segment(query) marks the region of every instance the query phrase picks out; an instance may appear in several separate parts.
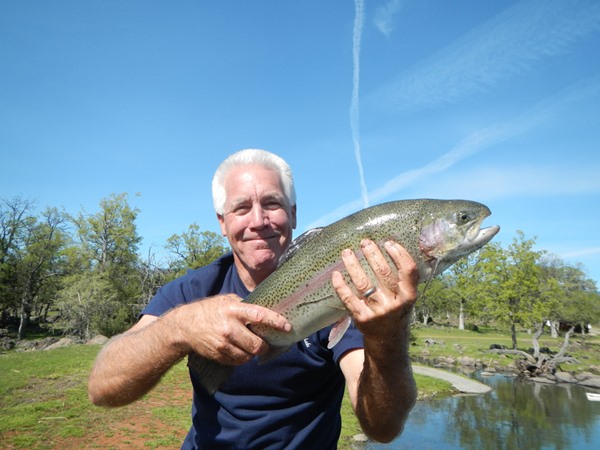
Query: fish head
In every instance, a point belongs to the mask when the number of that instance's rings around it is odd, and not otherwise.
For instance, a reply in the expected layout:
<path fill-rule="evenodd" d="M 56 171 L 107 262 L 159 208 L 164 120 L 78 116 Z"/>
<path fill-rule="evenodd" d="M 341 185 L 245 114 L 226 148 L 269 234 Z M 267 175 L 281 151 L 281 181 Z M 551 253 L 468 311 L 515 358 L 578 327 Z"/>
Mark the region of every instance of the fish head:
<path fill-rule="evenodd" d="M 438 204 L 432 204 L 433 208 L 429 213 L 424 215 L 419 237 L 419 248 L 423 255 L 426 262 L 420 275 L 422 280 L 430 279 L 441 273 L 457 261 L 484 246 L 499 232 L 500 226 L 481 228 L 482 223 L 491 213 L 488 207 L 476 202 L 461 200 L 442 201 Z"/>

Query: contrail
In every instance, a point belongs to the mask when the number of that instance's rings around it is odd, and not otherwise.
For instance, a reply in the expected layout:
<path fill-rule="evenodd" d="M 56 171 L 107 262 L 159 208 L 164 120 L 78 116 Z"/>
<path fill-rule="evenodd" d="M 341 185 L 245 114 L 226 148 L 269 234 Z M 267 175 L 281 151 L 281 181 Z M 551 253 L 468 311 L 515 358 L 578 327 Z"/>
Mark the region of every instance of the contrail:
<path fill-rule="evenodd" d="M 368 193 L 365 179 L 360 146 L 359 123 L 359 81 L 360 63 L 359 59 L 360 51 L 360 45 L 364 16 L 364 0 L 355 0 L 355 9 L 356 13 L 355 17 L 353 35 L 353 87 L 350 111 L 350 121 L 352 137 L 354 146 L 355 158 L 357 163 L 361 187 L 361 194 L 364 207 L 369 206 Z"/>
<path fill-rule="evenodd" d="M 461 161 L 469 157 L 494 146 L 499 143 L 523 134 L 556 117 L 561 109 L 567 104 L 600 95 L 600 76 L 594 76 L 577 83 L 550 97 L 519 115 L 513 119 L 483 128 L 468 135 L 447 152 L 431 162 L 419 168 L 405 171 L 372 191 L 369 196 L 373 201 L 377 202 L 419 181 L 448 170 Z M 313 228 L 327 224 L 361 208 L 360 200 L 354 200 L 343 205 L 307 225 L 307 229 Z"/>

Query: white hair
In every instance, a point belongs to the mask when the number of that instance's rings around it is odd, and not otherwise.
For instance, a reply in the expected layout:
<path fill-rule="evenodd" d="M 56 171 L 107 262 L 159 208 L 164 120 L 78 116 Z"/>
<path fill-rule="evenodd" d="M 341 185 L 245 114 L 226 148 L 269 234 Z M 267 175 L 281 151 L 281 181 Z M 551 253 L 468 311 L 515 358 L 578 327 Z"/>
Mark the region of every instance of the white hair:
<path fill-rule="evenodd" d="M 226 158 L 220 165 L 215 172 L 212 182 L 212 191 L 214 208 L 217 214 L 222 215 L 224 214 L 226 200 L 225 180 L 230 170 L 236 167 L 246 165 L 259 165 L 276 171 L 279 175 L 281 182 L 284 196 L 291 206 L 295 206 L 296 202 L 296 195 L 292 172 L 290 167 L 286 161 L 277 155 L 267 151 L 258 149 L 245 149 L 237 152 Z"/>

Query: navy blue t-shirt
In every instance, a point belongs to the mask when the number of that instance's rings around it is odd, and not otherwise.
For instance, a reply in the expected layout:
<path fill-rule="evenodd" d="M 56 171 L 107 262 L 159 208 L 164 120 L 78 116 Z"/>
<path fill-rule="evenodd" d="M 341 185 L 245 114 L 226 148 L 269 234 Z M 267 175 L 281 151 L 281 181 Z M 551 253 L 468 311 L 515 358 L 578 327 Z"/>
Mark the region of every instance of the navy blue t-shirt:
<path fill-rule="evenodd" d="M 190 376 L 194 390 L 192 410 L 192 425 L 181 449 L 273 449 L 336 449 L 341 427 L 340 407 L 345 387 L 345 381 L 338 363 L 341 356 L 349 350 L 363 347 L 363 337 L 355 327 L 351 326 L 342 339 L 333 349 L 327 349 L 330 326 L 295 344 L 288 352 L 264 364 L 258 364 L 256 358 L 236 368 L 231 378 L 212 397 L 201 385 L 191 369 Z M 239 277 L 231 252 L 208 266 L 194 270 L 162 287 L 142 313 L 159 316 L 176 306 L 218 294 L 235 293 L 244 299 L 249 293 Z"/>

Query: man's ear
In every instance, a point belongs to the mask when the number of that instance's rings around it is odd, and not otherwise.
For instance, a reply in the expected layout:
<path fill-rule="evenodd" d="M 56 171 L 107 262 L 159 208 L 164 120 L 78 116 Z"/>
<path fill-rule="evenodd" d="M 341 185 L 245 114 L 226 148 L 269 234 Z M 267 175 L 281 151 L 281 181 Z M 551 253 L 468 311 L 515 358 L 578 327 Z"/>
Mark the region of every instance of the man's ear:
<path fill-rule="evenodd" d="M 217 218 L 221 229 L 222 236 L 226 237 L 227 235 L 225 225 L 224 217 L 223 215 L 217 214 Z"/>
<path fill-rule="evenodd" d="M 291 209 L 291 221 L 292 229 L 296 229 L 297 223 L 297 209 L 296 205 L 293 205 Z"/>

